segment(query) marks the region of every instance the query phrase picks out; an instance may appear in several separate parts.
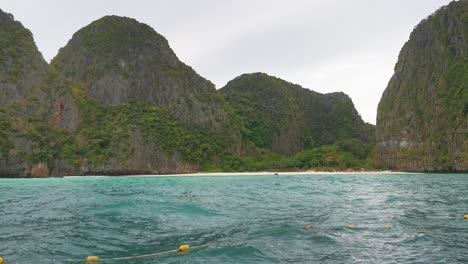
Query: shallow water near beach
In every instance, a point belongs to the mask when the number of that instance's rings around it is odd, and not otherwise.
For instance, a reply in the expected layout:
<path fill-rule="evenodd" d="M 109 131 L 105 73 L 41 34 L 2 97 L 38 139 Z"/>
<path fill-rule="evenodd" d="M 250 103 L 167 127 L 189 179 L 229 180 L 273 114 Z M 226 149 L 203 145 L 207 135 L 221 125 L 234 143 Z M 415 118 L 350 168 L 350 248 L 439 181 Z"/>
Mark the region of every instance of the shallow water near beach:
<path fill-rule="evenodd" d="M 104 263 L 466 263 L 468 259 L 468 220 L 463 220 L 463 215 L 468 213 L 468 174 L 427 174 L 365 175 L 352 175 L 197 177 L 86 177 L 35 179 L 0 179 L 0 255 L 6 259 L 5 263 L 66 263 L 67 259 L 83 258 L 92 255 L 108 258 L 147 254 L 176 249 L 180 244 L 208 245 L 204 248 L 191 250 L 188 254 L 174 253 L 159 257 L 126 261 L 110 261 Z M 358 228 L 348 229 L 347 224 L 355 224 Z"/>

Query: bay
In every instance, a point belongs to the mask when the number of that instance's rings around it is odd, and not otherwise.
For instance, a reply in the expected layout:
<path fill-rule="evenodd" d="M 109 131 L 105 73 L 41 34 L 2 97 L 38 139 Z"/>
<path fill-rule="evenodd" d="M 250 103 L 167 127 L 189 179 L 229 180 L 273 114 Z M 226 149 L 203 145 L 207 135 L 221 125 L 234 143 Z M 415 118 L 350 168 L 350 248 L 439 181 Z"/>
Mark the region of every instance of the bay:
<path fill-rule="evenodd" d="M 206 245 L 206 248 L 194 249 L 185 254 L 175 253 L 153 258 L 122 261 L 110 261 L 105 263 L 465 263 L 468 256 L 468 220 L 463 220 L 463 215 L 468 213 L 468 174 L 451 174 L 325 175 L 309 175 L 194 177 L 82 177 L 35 179 L 0 179 L 0 256 L 4 257 L 6 263 L 67 263 L 66 259 L 83 259 L 89 255 L 109 258 L 147 254 L 176 249 L 183 244 L 194 246 Z M 348 228 L 347 224 L 354 224 L 358 228 Z"/>

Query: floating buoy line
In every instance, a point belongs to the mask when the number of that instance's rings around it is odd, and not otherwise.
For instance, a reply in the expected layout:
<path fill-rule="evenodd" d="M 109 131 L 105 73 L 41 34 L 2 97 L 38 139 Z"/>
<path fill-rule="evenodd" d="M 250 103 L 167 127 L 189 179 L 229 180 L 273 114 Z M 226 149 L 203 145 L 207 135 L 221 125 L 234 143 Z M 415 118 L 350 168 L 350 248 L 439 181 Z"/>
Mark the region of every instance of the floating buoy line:
<path fill-rule="evenodd" d="M 191 246 L 184 244 L 175 249 L 156 253 L 141 255 L 123 257 L 109 258 L 102 258 L 102 259 L 98 256 L 89 256 L 84 259 L 67 259 L 66 262 L 70 263 L 96 263 L 110 261 L 122 261 L 129 260 L 146 258 L 163 256 L 164 255 L 175 253 L 187 253 L 191 249 L 195 249 L 206 248 L 210 246 L 209 244 L 202 245 L 198 246 Z M 349 229 L 354 229 L 358 228 L 356 224 L 348 224 L 345 226 Z M 309 232 L 313 231 L 314 227 L 313 225 L 307 225 L 305 230 Z M 6 264 L 4 258 L 0 256 L 0 264 Z M 468 214 L 463 215 L 463 219 L 468 220 Z M 384 228 L 389 229 L 393 227 L 390 225 L 385 225 Z"/>
<path fill-rule="evenodd" d="M 189 251 L 189 249 L 196 249 L 205 248 L 209 246 L 208 244 L 204 245 L 196 246 L 191 247 L 191 246 L 185 244 L 180 246 L 176 249 L 172 250 L 149 254 L 133 256 L 122 257 L 110 258 L 101 258 L 98 256 L 89 256 L 84 259 L 67 259 L 66 262 L 71 263 L 69 262 L 76 263 L 96 263 L 110 261 L 121 261 L 137 259 L 146 258 L 156 257 L 174 253 L 185 253 Z M 2 264 L 1 260 L 0 264 Z"/>

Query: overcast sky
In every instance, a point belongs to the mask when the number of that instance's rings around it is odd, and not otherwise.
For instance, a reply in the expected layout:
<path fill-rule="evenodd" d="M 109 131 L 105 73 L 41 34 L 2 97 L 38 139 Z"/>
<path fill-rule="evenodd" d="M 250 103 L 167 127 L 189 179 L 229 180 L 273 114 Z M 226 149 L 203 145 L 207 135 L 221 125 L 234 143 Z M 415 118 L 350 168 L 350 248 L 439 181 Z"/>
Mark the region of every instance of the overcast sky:
<path fill-rule="evenodd" d="M 72 36 L 74 32 L 105 15 L 118 15 L 132 17 L 151 26 L 159 33 L 165 36 L 178 57 L 204 77 L 215 83 L 217 88 L 221 88 L 230 80 L 243 73 L 264 72 L 322 93 L 342 91 L 350 95 L 358 111 L 365 121 L 375 124 L 377 104 L 392 74 L 400 49 L 407 40 L 414 26 L 441 6 L 448 4 L 451 0 L 290 0 L 286 1 L 264 0 L 184 0 L 40 0 L 0 0 L 0 8 L 12 14 L 32 31 L 37 45 L 46 60 L 50 61 Z"/>

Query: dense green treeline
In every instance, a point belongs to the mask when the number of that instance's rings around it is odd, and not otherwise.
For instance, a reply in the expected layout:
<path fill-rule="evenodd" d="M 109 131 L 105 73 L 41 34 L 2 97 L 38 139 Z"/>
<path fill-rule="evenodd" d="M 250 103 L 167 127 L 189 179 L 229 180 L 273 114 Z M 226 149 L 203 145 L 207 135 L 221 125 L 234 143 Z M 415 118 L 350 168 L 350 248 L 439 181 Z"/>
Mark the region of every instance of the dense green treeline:
<path fill-rule="evenodd" d="M 267 74 L 263 73 L 243 74 L 233 80 L 220 90 L 225 97 L 227 101 L 244 123 L 247 138 L 257 146 L 279 154 L 290 156 L 302 151 L 324 145 L 328 145 L 354 138 L 367 142 L 373 139 L 374 126 L 367 124 L 363 121 L 354 107 L 351 99 L 344 93 L 321 94 Z"/>
<path fill-rule="evenodd" d="M 227 172 L 242 171 L 302 171 L 307 170 L 330 171 L 357 170 L 374 170 L 373 157 L 374 142 L 365 143 L 358 139 L 351 139 L 331 145 L 325 145 L 300 152 L 292 156 L 284 156 L 264 149 L 259 152 L 259 155 L 231 159 L 226 161 L 222 167 L 217 167 L 209 166 L 205 167 L 205 172 L 216 172 L 223 171 Z"/>

